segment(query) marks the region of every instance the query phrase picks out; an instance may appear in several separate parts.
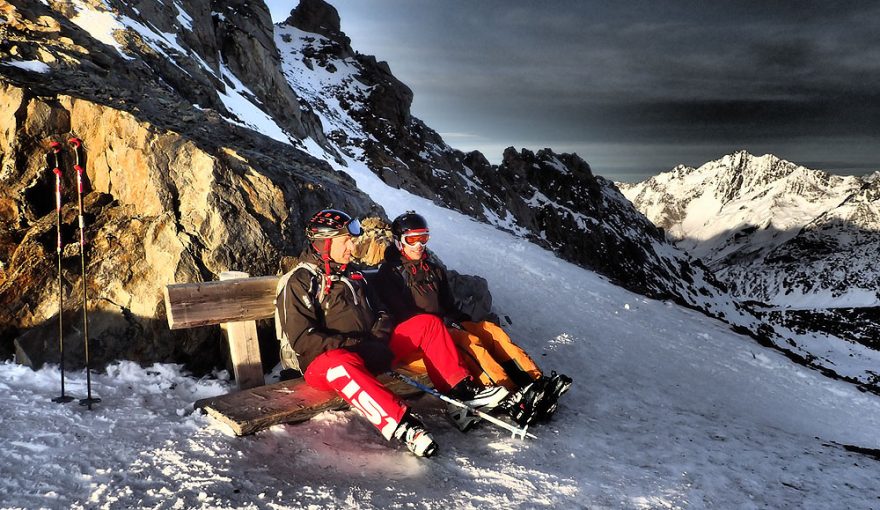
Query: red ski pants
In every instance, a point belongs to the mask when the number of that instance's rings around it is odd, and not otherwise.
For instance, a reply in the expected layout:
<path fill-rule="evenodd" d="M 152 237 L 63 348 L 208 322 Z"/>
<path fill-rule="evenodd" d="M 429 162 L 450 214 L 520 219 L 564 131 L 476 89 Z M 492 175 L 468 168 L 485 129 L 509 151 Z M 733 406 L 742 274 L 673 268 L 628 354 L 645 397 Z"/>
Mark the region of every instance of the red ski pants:
<path fill-rule="evenodd" d="M 367 370 L 364 361 L 359 355 L 344 349 L 335 349 L 318 355 L 309 365 L 304 374 L 305 382 L 316 389 L 326 391 L 333 390 L 375 426 L 386 439 L 390 439 L 406 411 L 406 406 L 397 396 L 377 380 L 375 376 Z M 434 315 L 423 314 L 414 317 L 398 325 L 391 334 L 389 346 L 395 357 L 393 365 L 398 366 L 405 360 L 419 353 L 423 355 L 430 379 L 437 390 L 445 393 L 469 374 L 463 365 L 457 350 L 442 321 Z"/>

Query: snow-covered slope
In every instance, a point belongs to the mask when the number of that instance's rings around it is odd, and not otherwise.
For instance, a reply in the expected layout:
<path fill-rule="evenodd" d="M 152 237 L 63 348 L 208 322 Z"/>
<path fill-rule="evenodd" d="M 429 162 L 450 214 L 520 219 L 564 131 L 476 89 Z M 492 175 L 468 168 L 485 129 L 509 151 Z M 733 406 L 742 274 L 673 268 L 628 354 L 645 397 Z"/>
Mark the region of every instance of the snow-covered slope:
<path fill-rule="evenodd" d="M 422 460 L 389 445 L 353 412 L 327 412 L 305 424 L 275 427 L 244 439 L 229 436 L 206 418 L 190 413 L 193 400 L 227 390 L 222 382 L 184 378 L 173 366 L 159 365 L 143 369 L 124 362 L 93 378 L 97 394 L 105 400 L 93 410 L 48 402 L 58 391 L 58 370 L 50 367 L 37 372 L 8 363 L 0 365 L 0 494 L 4 508 L 581 508 L 873 508 L 879 504 L 877 486 L 880 460 L 842 448 L 841 444 L 879 449 L 880 399 L 793 363 L 699 312 L 633 294 L 522 239 L 382 184 L 364 169 L 355 175 L 359 184 L 392 215 L 412 207 L 426 214 L 432 226 L 432 246 L 453 269 L 488 277 L 497 313 L 514 318 L 507 330 L 533 354 L 542 367 L 573 374 L 576 382 L 552 423 L 532 428 L 538 439 L 522 442 L 487 426 L 464 436 L 444 421 L 440 405 L 426 396 L 413 403 L 436 434 L 442 450 L 436 458 Z M 80 397 L 84 391 L 84 373 L 69 374 L 68 392 Z"/>

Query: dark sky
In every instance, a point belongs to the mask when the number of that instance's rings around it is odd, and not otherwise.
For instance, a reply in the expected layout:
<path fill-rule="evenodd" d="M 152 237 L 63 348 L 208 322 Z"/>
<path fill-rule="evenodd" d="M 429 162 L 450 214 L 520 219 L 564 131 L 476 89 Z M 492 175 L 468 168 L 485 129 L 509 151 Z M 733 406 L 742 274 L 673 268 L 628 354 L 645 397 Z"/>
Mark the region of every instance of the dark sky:
<path fill-rule="evenodd" d="M 758 155 L 770 153 L 812 168 L 858 174 L 880 170 L 880 8 L 880 2 L 648 1 L 334 0 L 354 49 L 389 62 L 393 73 L 416 93 L 412 112 L 444 136 L 449 145 L 463 150 L 478 149 L 496 163 L 505 147 L 552 148 L 558 152 L 575 152 L 591 164 L 595 173 L 617 180 L 636 181 L 682 163 L 695 166 L 742 148 Z M 269 0 L 274 19 L 283 21 L 297 0 Z"/>

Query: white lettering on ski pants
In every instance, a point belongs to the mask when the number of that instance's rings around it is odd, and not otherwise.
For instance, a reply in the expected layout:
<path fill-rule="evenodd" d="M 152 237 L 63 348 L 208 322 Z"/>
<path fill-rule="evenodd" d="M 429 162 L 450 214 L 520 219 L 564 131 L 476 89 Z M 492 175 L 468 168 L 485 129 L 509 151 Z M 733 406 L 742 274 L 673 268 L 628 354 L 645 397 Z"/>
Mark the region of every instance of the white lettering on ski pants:
<path fill-rule="evenodd" d="M 328 382 L 332 382 L 344 377 L 348 380 L 341 392 L 345 398 L 349 401 L 353 408 L 379 429 L 381 434 L 389 441 L 392 437 L 394 432 L 398 426 L 398 422 L 389 416 L 387 412 L 376 402 L 374 398 L 361 388 L 359 384 L 353 380 L 344 366 L 340 365 L 327 370 L 326 377 Z"/>

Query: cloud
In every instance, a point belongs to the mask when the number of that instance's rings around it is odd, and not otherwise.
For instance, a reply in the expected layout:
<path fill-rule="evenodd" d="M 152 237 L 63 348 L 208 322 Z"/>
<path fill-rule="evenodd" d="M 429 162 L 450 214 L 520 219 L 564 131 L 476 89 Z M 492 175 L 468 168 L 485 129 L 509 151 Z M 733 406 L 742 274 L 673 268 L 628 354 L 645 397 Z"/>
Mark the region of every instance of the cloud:
<path fill-rule="evenodd" d="M 483 138 L 479 135 L 470 133 L 450 132 L 445 132 L 443 133 L 439 133 L 442 138 L 447 139 L 478 139 Z"/>
<path fill-rule="evenodd" d="M 413 112 L 455 143 L 478 142 L 503 147 L 519 140 L 530 147 L 549 142 L 574 147 L 670 146 L 668 151 L 638 151 L 648 159 L 651 153 L 679 154 L 682 163 L 712 152 L 694 147 L 714 147 L 714 157 L 747 145 L 778 150 L 795 161 L 801 153 L 813 161 L 836 161 L 858 166 L 876 159 L 880 122 L 880 103 L 875 83 L 880 83 L 880 41 L 875 34 L 880 5 L 857 1 L 770 2 L 750 0 L 724 2 L 574 1 L 533 2 L 502 0 L 432 2 L 427 0 L 333 0 L 355 49 L 388 61 L 395 75 L 415 91 Z M 818 154 L 810 143 L 823 143 L 827 155 Z M 862 140 L 854 146 L 841 140 Z M 836 154 L 846 150 L 858 156 Z"/>

